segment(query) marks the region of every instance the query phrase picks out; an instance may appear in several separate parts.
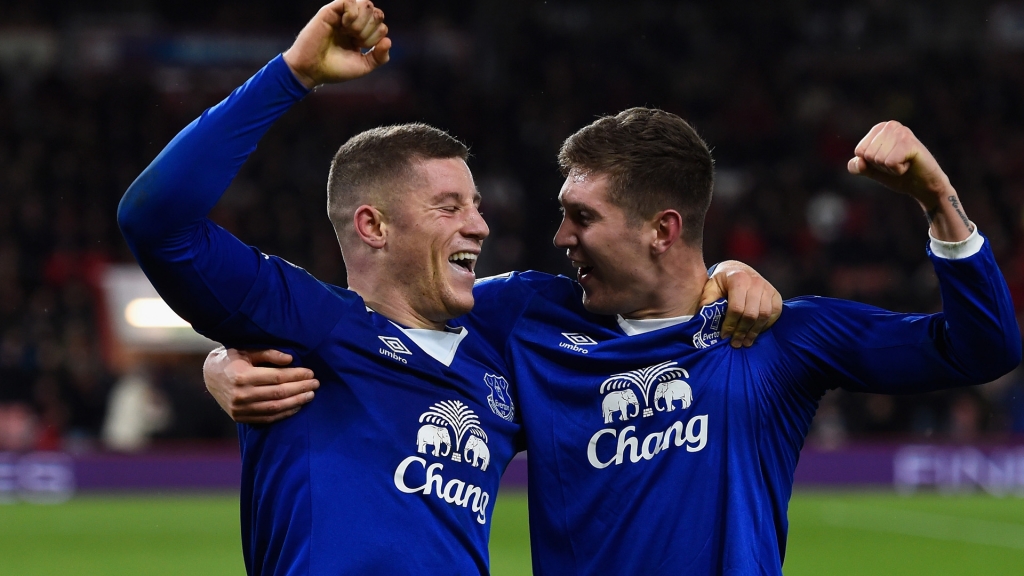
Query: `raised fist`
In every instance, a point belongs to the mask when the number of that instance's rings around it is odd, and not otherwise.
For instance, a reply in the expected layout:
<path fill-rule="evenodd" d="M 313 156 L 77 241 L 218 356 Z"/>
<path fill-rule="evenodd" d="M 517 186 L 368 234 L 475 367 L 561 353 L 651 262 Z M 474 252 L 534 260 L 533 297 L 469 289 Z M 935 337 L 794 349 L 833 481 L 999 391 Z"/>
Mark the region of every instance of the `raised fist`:
<path fill-rule="evenodd" d="M 388 28 L 383 22 L 385 14 L 368 0 L 336 0 L 321 8 L 300 32 L 293 44 L 283 55 L 285 61 L 299 80 L 309 88 L 326 83 L 342 82 L 358 78 L 372 71 L 388 61 L 391 41 L 387 36 Z"/>
<path fill-rule="evenodd" d="M 851 174 L 866 176 L 883 184 L 892 190 L 910 195 L 920 203 L 930 224 L 931 235 L 936 239 L 949 242 L 965 241 L 975 228 L 966 215 L 955 190 L 935 159 L 910 129 L 895 121 L 876 124 L 855 148 L 855 157 L 848 162 L 848 169 Z"/>
<path fill-rule="evenodd" d="M 909 128 L 895 120 L 876 124 L 855 148 L 855 157 L 848 162 L 848 171 L 852 174 L 865 176 L 877 181 L 891 189 L 912 196 L 924 205 L 926 210 L 930 208 L 941 198 L 953 193 L 949 180 L 935 159 Z"/>

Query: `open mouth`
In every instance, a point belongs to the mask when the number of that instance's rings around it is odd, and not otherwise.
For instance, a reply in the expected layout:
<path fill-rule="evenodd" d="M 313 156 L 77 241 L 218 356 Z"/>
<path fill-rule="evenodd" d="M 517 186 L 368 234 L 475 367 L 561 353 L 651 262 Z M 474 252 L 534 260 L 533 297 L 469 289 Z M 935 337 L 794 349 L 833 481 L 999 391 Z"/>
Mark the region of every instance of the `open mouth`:
<path fill-rule="evenodd" d="M 577 261 L 572 262 L 573 267 L 577 269 L 577 280 L 580 281 L 589 274 L 593 271 L 594 267 L 590 265 L 586 265 L 582 263 Z"/>
<path fill-rule="evenodd" d="M 470 252 L 458 252 L 449 257 L 449 262 L 458 267 L 462 268 L 471 274 L 474 273 L 475 266 L 478 255 Z"/>

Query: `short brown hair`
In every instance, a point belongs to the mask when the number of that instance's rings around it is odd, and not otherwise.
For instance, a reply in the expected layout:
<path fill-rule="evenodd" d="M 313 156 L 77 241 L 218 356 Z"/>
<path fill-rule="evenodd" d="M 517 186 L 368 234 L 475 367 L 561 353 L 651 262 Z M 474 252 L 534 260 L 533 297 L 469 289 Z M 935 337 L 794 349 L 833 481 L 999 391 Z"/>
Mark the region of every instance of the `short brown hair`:
<path fill-rule="evenodd" d="M 332 162 L 328 182 L 328 214 L 339 236 L 351 223 L 353 211 L 360 205 L 367 203 L 386 204 L 402 180 L 411 176 L 412 163 L 416 160 L 460 158 L 465 161 L 469 155 L 467 146 L 444 131 L 422 123 L 409 123 L 371 129 L 353 136 L 339 148 Z"/>
<path fill-rule="evenodd" d="M 631 220 L 638 222 L 648 219 L 658 212 L 670 208 L 679 211 L 684 218 L 682 236 L 688 244 L 699 246 L 702 242 L 704 217 L 710 204 L 714 182 L 713 160 L 707 145 L 690 125 L 677 115 L 656 109 L 638 107 L 628 109 L 614 116 L 602 117 L 565 139 L 557 159 L 564 176 L 576 169 L 610 176 L 610 200 L 625 210 Z"/>

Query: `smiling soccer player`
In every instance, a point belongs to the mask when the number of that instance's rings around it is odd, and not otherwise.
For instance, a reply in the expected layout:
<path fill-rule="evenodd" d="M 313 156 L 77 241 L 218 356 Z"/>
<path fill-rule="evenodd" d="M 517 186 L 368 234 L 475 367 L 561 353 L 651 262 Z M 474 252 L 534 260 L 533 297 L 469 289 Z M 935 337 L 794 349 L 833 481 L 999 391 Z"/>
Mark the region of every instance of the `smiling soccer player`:
<path fill-rule="evenodd" d="M 291 264 L 244 245 L 206 217 L 269 125 L 318 84 L 356 79 L 387 62 L 390 43 L 382 12 L 366 0 L 339 0 L 323 7 L 301 32 L 292 47 L 177 135 L 126 192 L 119 209 L 119 224 L 141 266 L 166 301 L 202 334 L 234 346 L 274 345 L 291 351 L 303 366 L 315 369 L 321 384 L 315 405 L 275 427 L 239 426 L 243 465 L 241 509 L 244 559 L 249 574 L 486 574 L 490 517 L 501 473 L 521 445 L 519 415 L 512 410 L 494 411 L 487 401 L 487 380 L 507 382 L 501 357 L 472 331 L 447 323 L 473 307 L 474 262 L 489 231 L 478 210 L 480 198 L 465 162 L 468 148 L 445 132 L 417 123 L 361 132 L 343 145 L 333 161 L 328 189 L 330 213 L 348 269 L 350 289 L 325 285 Z"/>

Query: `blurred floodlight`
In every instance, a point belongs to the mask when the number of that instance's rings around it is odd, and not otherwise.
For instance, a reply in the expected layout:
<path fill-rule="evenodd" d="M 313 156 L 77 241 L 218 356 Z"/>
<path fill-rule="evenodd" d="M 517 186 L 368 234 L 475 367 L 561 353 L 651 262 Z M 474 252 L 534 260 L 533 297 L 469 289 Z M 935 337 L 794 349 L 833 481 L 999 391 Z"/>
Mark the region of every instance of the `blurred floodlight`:
<path fill-rule="evenodd" d="M 107 309 L 107 318 L 120 345 L 129 348 L 150 352 L 186 353 L 190 352 L 205 353 L 217 346 L 214 342 L 196 333 L 188 323 L 177 315 L 159 296 L 140 268 L 134 265 L 116 265 L 108 267 L 104 274 L 103 284 Z"/>
<path fill-rule="evenodd" d="M 840 235 L 847 216 L 847 205 L 844 198 L 833 192 L 826 190 L 813 197 L 808 203 L 806 217 L 811 233 L 819 240 L 823 242 L 831 242 L 837 239 Z"/>
<path fill-rule="evenodd" d="M 1018 3 L 1001 2 L 992 6 L 987 19 L 990 35 L 995 42 L 1005 48 L 1015 50 L 1024 49 L 1024 6 Z"/>
<path fill-rule="evenodd" d="M 715 172 L 713 198 L 722 202 L 731 204 L 745 195 L 752 187 L 754 180 L 748 172 L 740 169 L 718 168 Z"/>
<path fill-rule="evenodd" d="M 124 310 L 125 318 L 129 325 L 139 328 L 164 328 L 191 327 L 191 325 L 179 316 L 160 298 L 137 298 L 128 303 Z"/>

